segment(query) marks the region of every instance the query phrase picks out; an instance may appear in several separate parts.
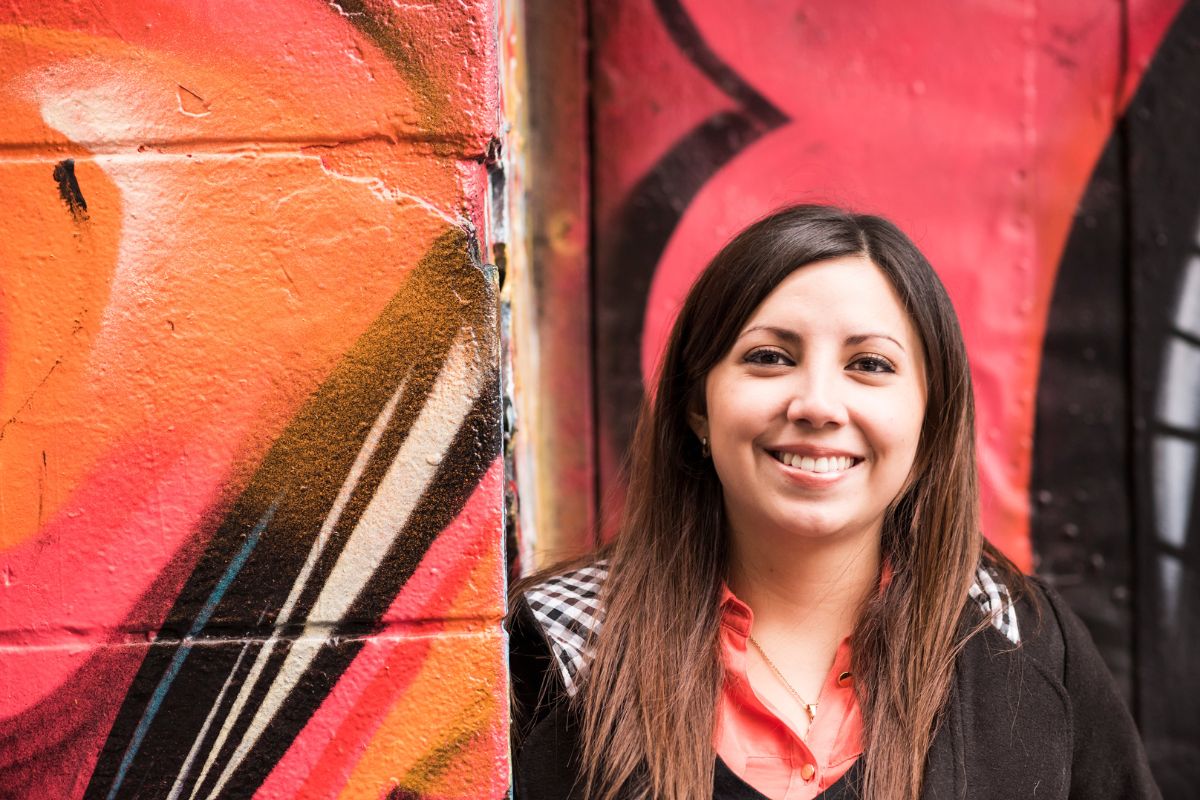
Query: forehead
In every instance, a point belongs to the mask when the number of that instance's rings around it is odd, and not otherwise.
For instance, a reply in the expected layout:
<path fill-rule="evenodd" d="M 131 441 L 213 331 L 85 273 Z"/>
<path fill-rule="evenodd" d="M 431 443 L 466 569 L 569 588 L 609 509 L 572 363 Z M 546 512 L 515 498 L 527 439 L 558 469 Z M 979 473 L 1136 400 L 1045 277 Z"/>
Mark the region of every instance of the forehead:
<path fill-rule="evenodd" d="M 902 341 L 920 342 L 917 331 L 892 283 L 876 265 L 863 256 L 848 256 L 816 262 L 799 267 L 779 283 L 743 324 L 742 332 L 759 325 L 779 326 L 816 333 L 825 330 L 854 335 L 877 329 Z"/>

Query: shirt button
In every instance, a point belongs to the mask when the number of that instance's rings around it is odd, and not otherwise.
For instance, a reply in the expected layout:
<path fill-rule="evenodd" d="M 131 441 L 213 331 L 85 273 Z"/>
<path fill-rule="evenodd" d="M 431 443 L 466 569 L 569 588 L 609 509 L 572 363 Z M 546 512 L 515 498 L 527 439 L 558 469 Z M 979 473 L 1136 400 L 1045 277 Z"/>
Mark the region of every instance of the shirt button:
<path fill-rule="evenodd" d="M 848 671 L 842 671 L 837 678 L 837 685 L 840 687 L 847 687 L 852 683 L 853 679 L 852 673 Z"/>
<path fill-rule="evenodd" d="M 810 763 L 805 763 L 800 770 L 800 775 L 805 782 L 812 781 L 816 774 L 816 766 Z"/>

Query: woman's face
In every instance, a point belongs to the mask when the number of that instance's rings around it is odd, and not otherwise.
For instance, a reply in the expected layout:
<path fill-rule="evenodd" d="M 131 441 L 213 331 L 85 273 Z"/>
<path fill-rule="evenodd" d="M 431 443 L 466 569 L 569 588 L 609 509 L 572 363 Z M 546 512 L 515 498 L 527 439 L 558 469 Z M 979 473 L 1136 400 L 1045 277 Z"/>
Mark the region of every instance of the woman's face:
<path fill-rule="evenodd" d="M 712 458 L 723 489 L 726 514 L 735 538 L 774 535 L 817 537 L 879 535 L 884 512 L 906 483 L 916 455 L 926 403 L 925 359 L 921 340 L 887 277 L 865 257 L 853 256 L 807 264 L 781 282 L 744 324 L 732 348 L 707 376 L 705 387 L 706 413 L 690 420 L 696 433 L 709 439 Z"/>

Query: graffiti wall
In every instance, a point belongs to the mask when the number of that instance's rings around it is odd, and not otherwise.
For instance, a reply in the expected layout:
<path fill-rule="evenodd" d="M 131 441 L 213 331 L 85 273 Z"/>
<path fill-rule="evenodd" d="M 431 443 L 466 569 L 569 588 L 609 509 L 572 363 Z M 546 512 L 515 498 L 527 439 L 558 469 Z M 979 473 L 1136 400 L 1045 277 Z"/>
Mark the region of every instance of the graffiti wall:
<path fill-rule="evenodd" d="M 1199 650 L 1192 636 L 1200 609 L 1200 505 L 1196 471 L 1200 420 L 1200 166 L 1193 146 L 1200 133 L 1200 5 L 1172 0 L 1132 0 L 1122 3 L 858 3 L 757 0 L 738 8 L 706 0 L 627 0 L 591 4 L 597 442 L 600 497 L 620 491 L 618 469 L 643 392 L 675 313 L 692 279 L 730 235 L 774 207 L 795 201 L 830 202 L 888 215 L 910 232 L 938 270 L 958 309 L 970 352 L 978 405 L 985 533 L 1014 559 L 1057 585 L 1085 619 L 1134 708 L 1166 797 L 1187 798 L 1200 782 Z"/>
<path fill-rule="evenodd" d="M 496 153 L 498 75 L 494 3 L 396 4 L 378 1 L 242 3 L 238 2 L 24 3 L 0 7 L 0 181 L 5 205 L 0 234 L 0 796 L 17 798 L 502 798 L 508 781 L 502 633 L 503 544 L 497 275 L 490 262 L 489 162 Z"/>

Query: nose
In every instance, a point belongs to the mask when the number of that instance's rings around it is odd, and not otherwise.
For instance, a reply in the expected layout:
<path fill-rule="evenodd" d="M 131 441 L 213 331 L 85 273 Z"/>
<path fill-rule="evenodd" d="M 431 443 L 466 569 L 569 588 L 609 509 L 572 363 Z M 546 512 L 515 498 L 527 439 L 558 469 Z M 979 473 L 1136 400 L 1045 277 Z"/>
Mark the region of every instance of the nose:
<path fill-rule="evenodd" d="M 807 369 L 798 371 L 786 412 L 788 421 L 816 429 L 845 425 L 848 421 L 848 413 L 845 401 L 839 390 L 840 369 L 838 375 L 832 375 L 822 370 Z"/>

